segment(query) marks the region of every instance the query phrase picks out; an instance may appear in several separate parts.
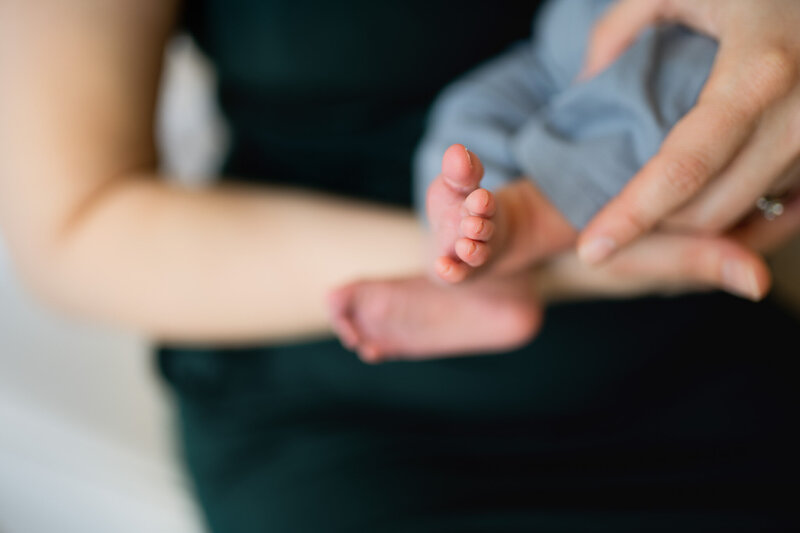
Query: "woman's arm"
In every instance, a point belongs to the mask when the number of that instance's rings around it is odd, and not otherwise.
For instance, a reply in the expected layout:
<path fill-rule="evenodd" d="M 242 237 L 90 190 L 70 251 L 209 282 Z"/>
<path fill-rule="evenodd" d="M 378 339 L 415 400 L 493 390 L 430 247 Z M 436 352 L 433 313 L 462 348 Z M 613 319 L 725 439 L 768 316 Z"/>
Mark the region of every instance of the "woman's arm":
<path fill-rule="evenodd" d="M 164 339 L 191 342 L 236 342 L 283 339 L 326 331 L 325 296 L 330 287 L 354 277 L 399 275 L 418 270 L 420 231 L 410 213 L 286 190 L 223 188 L 200 192 L 184 190 L 168 184 L 156 172 L 153 120 L 163 49 L 174 22 L 177 2 L 165 0 L 10 0 L 0 4 L 0 223 L 21 274 L 35 292 L 63 308 Z"/>

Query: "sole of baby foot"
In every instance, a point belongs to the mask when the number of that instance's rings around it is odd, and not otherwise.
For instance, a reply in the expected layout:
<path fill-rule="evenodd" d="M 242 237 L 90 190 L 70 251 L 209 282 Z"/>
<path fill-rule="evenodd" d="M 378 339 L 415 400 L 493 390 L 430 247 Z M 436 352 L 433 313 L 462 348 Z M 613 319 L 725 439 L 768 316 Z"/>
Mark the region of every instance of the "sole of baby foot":
<path fill-rule="evenodd" d="M 489 279 L 458 288 L 437 285 L 423 276 L 397 280 L 356 282 L 336 291 L 331 300 L 337 308 L 333 311 L 335 328 L 345 346 L 357 352 L 362 361 L 372 364 L 393 360 L 421 360 L 458 355 L 504 352 L 520 346 L 531 340 L 539 330 L 542 319 L 542 310 L 532 292 L 526 275 L 501 280 Z"/>
<path fill-rule="evenodd" d="M 479 189 L 467 199 L 465 211 L 478 217 L 465 216 L 461 228 L 463 236 L 456 244 L 457 258 L 473 270 L 446 264 L 442 265 L 456 271 L 464 269 L 463 279 L 476 274 L 498 276 L 505 276 L 528 268 L 540 261 L 568 249 L 576 240 L 577 232 L 567 220 L 529 179 L 519 179 L 500 189 L 492 196 L 491 201 L 478 195 L 484 190 Z"/>

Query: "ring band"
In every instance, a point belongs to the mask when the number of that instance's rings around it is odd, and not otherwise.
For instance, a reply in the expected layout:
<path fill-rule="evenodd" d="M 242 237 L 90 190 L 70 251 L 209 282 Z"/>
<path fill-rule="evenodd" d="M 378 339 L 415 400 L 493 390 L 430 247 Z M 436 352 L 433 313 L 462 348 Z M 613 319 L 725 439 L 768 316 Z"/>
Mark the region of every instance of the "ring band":
<path fill-rule="evenodd" d="M 782 215 L 784 211 L 784 206 L 780 198 L 763 196 L 756 201 L 756 206 L 761 212 L 764 218 L 771 221 Z"/>

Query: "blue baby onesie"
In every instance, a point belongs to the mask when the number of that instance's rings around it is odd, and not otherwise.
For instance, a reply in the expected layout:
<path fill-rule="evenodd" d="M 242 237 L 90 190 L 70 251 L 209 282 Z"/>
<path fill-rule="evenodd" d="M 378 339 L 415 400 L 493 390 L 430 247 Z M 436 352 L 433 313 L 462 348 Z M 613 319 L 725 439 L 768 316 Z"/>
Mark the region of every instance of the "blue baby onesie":
<path fill-rule="evenodd" d="M 576 228 L 582 228 L 658 150 L 668 131 L 692 108 L 709 73 L 717 48 L 714 40 L 674 25 L 647 30 L 625 54 L 601 74 L 585 82 L 576 81 L 584 61 L 587 40 L 594 22 L 612 2 L 608 0 L 554 0 L 548 4 L 536 23 L 531 41 L 518 44 L 455 82 L 442 93 L 431 111 L 428 130 L 418 149 L 415 162 L 416 196 L 420 207 L 428 185 L 440 171 L 442 154 L 449 145 L 460 142 L 480 156 L 486 170 L 483 186 L 493 190 L 522 175 L 529 176 Z"/>

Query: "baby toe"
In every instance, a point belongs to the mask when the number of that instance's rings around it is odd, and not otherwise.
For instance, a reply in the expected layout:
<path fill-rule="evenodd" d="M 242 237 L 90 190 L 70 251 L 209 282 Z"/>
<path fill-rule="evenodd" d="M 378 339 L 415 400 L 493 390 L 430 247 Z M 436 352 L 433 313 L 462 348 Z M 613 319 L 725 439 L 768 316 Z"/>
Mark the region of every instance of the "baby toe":
<path fill-rule="evenodd" d="M 491 237 L 495 228 L 494 223 L 490 220 L 482 217 L 474 216 L 468 216 L 461 219 L 460 228 L 463 236 L 469 239 L 480 241 L 488 241 Z"/>
<path fill-rule="evenodd" d="M 478 187 L 483 175 L 483 167 L 479 158 L 464 147 L 463 145 L 456 144 L 449 147 L 444 154 L 442 162 L 442 177 L 451 188 L 461 193 L 466 194 Z"/>
<path fill-rule="evenodd" d="M 458 283 L 465 280 L 470 270 L 469 266 L 459 261 L 442 255 L 442 257 L 438 258 L 434 266 L 434 269 L 439 278 L 448 283 Z"/>
<path fill-rule="evenodd" d="M 495 204 L 494 195 L 486 189 L 477 189 L 469 194 L 464 201 L 464 207 L 470 214 L 475 216 L 490 217 L 495 214 Z"/>
<path fill-rule="evenodd" d="M 483 265 L 487 260 L 489 256 L 489 246 L 485 243 L 466 238 L 462 238 L 457 241 L 455 245 L 456 254 L 463 262 L 472 267 L 477 267 Z"/>

